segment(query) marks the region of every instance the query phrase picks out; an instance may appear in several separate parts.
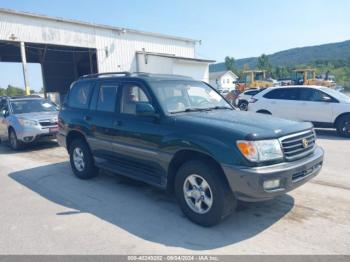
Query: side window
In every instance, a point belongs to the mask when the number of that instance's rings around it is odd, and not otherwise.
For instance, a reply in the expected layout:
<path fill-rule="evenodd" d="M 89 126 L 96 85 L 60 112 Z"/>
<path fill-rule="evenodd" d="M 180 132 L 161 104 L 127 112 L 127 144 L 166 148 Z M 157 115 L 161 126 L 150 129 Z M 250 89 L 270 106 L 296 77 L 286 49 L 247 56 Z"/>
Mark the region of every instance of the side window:
<path fill-rule="evenodd" d="M 99 94 L 97 102 L 97 109 L 98 111 L 111 112 L 115 112 L 118 85 L 116 84 L 101 84 L 99 88 Z"/>
<path fill-rule="evenodd" d="M 7 102 L 6 100 L 0 100 L 0 114 L 2 114 L 3 110 L 4 110 L 8 111 L 8 107 Z"/>
<path fill-rule="evenodd" d="M 69 107 L 81 109 L 87 109 L 89 105 L 89 100 L 92 89 L 92 87 L 91 83 L 87 82 L 79 82 L 74 85 L 70 91 L 69 95 L 69 99 L 68 103 Z"/>
<path fill-rule="evenodd" d="M 281 89 L 275 89 L 271 91 L 264 95 L 265 98 L 271 99 L 290 100 L 298 100 L 298 90 L 294 88 L 285 88 Z"/>
<path fill-rule="evenodd" d="M 306 101 L 319 102 L 328 100 L 329 101 L 334 101 L 334 99 L 321 91 L 308 88 L 309 89 L 303 89 L 299 92 L 301 92 L 301 100 Z"/>
<path fill-rule="evenodd" d="M 245 92 L 246 95 L 250 95 L 253 96 L 257 94 L 259 92 L 257 91 L 253 90 L 255 91 L 249 91 Z"/>
<path fill-rule="evenodd" d="M 126 114 L 136 115 L 136 106 L 138 103 L 142 103 L 149 102 L 149 100 L 147 96 L 141 87 L 137 85 L 133 84 L 123 85 L 123 90 L 121 100 L 121 105 L 120 112 Z"/>
<path fill-rule="evenodd" d="M 298 92 L 299 93 L 298 89 L 294 88 L 286 88 L 285 87 L 284 92 L 282 95 L 283 98 L 281 99 L 288 100 L 298 100 L 299 98 Z"/>
<path fill-rule="evenodd" d="M 283 89 L 274 89 L 264 95 L 264 98 L 273 99 L 282 99 Z"/>

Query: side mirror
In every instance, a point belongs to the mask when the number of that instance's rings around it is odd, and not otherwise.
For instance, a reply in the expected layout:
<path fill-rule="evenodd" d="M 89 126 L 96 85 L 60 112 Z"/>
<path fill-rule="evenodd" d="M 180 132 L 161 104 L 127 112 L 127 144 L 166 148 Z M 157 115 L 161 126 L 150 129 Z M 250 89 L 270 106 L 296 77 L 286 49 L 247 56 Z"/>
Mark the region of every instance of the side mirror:
<path fill-rule="evenodd" d="M 154 108 L 150 103 L 145 102 L 141 102 L 136 104 L 136 113 L 138 116 L 151 117 L 156 117 L 158 116 Z"/>
<path fill-rule="evenodd" d="M 3 110 L 2 113 L 2 114 L 5 119 L 8 115 L 8 111 L 7 110 Z"/>

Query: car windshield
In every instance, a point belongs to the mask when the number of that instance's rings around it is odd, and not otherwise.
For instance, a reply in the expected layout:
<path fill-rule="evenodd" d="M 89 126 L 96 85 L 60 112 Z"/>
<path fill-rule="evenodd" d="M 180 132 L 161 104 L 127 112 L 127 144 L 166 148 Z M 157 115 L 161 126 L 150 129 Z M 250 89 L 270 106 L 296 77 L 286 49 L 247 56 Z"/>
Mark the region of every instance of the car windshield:
<path fill-rule="evenodd" d="M 57 106 L 51 102 L 44 99 L 21 99 L 17 100 L 14 100 L 10 101 L 10 103 L 13 114 L 31 113 L 34 112 L 52 112 L 57 111 Z"/>
<path fill-rule="evenodd" d="M 321 89 L 324 91 L 328 94 L 335 98 L 336 99 L 343 102 L 350 103 L 350 97 L 340 92 L 330 88 Z"/>
<path fill-rule="evenodd" d="M 197 81 L 173 80 L 162 80 L 160 81 L 152 81 L 150 84 L 162 107 L 167 113 L 173 114 L 182 112 L 201 111 L 207 110 L 228 109 L 233 110 L 232 108 L 217 92 L 207 85 L 201 82 Z"/>

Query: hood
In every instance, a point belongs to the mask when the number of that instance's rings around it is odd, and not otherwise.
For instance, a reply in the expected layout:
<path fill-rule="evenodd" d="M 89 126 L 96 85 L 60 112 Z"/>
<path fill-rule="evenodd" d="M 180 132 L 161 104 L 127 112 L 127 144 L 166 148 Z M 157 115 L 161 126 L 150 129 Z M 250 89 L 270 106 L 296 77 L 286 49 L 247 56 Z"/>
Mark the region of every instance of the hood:
<path fill-rule="evenodd" d="M 259 139 L 278 138 L 290 134 L 303 131 L 313 127 L 312 123 L 304 122 L 298 122 L 279 118 L 267 115 L 256 113 L 241 111 L 217 110 L 212 111 L 196 112 L 183 113 L 176 116 L 176 122 L 180 124 L 183 123 L 188 127 L 194 124 L 205 128 L 210 132 L 222 130 L 237 134 L 239 137 L 250 140 Z"/>
<path fill-rule="evenodd" d="M 36 112 L 30 113 L 16 114 L 15 116 L 18 118 L 24 118 L 26 119 L 39 121 L 46 120 L 50 120 L 54 118 L 57 119 L 58 115 L 58 111 L 54 111 L 56 112 Z"/>

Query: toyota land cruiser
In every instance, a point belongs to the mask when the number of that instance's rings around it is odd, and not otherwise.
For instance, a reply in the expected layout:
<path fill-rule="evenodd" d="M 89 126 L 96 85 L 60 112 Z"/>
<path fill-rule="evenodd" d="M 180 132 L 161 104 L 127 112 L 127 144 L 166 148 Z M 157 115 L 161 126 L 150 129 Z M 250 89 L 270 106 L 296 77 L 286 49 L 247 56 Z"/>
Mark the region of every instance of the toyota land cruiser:
<path fill-rule="evenodd" d="M 203 226 L 210 226 L 216 224 L 233 211 L 238 200 L 249 201 L 261 201 L 270 199 L 287 192 L 301 185 L 319 173 L 323 162 L 323 150 L 316 145 L 316 138 L 312 124 L 285 120 L 266 115 L 237 111 L 214 89 L 206 83 L 182 76 L 119 72 L 83 76 L 77 81 L 73 83 L 59 114 L 59 125 L 58 142 L 68 150 L 72 169 L 77 177 L 87 179 L 96 176 L 99 168 L 140 180 L 155 186 L 173 191 L 184 214 L 191 220 Z"/>

